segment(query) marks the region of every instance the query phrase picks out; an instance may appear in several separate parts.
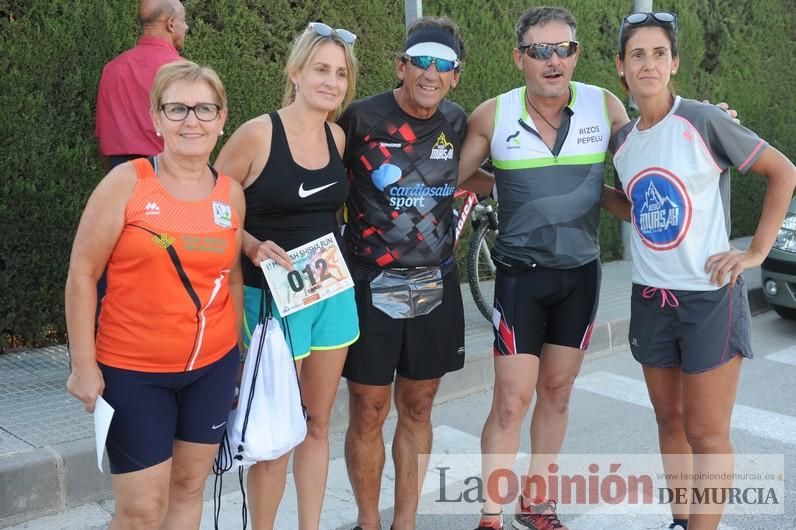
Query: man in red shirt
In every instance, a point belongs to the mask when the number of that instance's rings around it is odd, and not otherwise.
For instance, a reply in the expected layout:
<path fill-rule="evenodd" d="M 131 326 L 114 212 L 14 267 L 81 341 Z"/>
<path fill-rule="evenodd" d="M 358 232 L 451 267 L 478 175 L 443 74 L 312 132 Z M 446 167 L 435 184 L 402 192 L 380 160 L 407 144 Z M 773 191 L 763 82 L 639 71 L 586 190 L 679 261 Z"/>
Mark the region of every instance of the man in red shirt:
<path fill-rule="evenodd" d="M 139 20 L 143 33 L 134 48 L 126 51 L 104 66 L 98 89 L 95 133 L 106 170 L 130 159 L 154 155 L 162 151 L 164 142 L 158 136 L 149 113 L 150 108 L 149 93 L 156 73 L 161 65 L 182 59 L 178 52 L 182 49 L 187 28 L 184 8 L 180 0 L 142 0 L 139 9 Z"/>

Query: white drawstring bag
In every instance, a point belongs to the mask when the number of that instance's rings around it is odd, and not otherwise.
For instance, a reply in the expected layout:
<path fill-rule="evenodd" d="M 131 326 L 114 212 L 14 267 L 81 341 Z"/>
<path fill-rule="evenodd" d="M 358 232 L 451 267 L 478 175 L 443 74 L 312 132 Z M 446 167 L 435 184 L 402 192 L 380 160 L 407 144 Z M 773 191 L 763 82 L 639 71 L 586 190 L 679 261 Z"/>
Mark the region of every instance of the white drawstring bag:
<path fill-rule="evenodd" d="M 238 465 L 238 478 L 243 496 L 242 515 L 243 530 L 247 528 L 248 517 L 244 481 L 244 469 L 260 461 L 274 460 L 285 454 L 303 441 L 306 435 L 308 418 L 301 396 L 298 374 L 293 355 L 278 321 L 265 311 L 266 303 L 270 309 L 267 292 L 264 288 L 261 299 L 259 321 L 252 334 L 241 377 L 237 406 L 230 412 L 224 437 L 219 447 L 219 451 L 213 466 L 214 480 L 214 518 L 216 530 L 219 526 L 224 473 Z M 288 335 L 289 329 L 283 318 Z"/>
<path fill-rule="evenodd" d="M 292 354 L 278 321 L 269 315 L 264 322 L 258 323 L 251 337 L 250 346 L 245 360 L 237 407 L 231 411 L 228 423 L 229 448 L 233 459 L 238 466 L 247 467 L 259 461 L 273 460 L 285 454 L 303 441 L 307 432 L 307 422 L 300 393 L 296 368 Z"/>

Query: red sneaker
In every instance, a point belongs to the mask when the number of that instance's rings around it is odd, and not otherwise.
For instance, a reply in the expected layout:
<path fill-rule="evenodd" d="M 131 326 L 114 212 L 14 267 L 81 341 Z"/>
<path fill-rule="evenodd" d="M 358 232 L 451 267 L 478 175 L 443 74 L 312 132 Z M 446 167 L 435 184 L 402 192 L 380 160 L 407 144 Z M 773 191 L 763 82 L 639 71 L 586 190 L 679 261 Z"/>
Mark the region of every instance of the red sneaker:
<path fill-rule="evenodd" d="M 556 510 L 556 500 L 552 499 L 548 499 L 540 504 L 532 505 L 526 505 L 521 497 L 520 502 L 520 513 L 515 514 L 512 524 L 513 528 L 520 530 L 569 530 L 558 518 Z"/>

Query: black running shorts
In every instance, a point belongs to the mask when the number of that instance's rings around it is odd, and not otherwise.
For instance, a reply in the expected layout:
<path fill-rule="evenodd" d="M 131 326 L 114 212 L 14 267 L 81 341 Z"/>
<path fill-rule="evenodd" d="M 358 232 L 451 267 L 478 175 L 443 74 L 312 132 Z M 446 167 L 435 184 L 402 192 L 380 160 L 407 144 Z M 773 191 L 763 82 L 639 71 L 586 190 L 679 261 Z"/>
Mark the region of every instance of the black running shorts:
<path fill-rule="evenodd" d="M 404 377 L 415 380 L 424 380 L 440 378 L 447 373 L 461 369 L 464 364 L 464 319 L 462 298 L 455 268 L 443 278 L 443 299 L 440 305 L 426 315 L 405 319 L 394 319 L 372 305 L 369 281 L 355 281 L 356 302 L 359 317 L 360 339 L 349 348 L 343 374 L 348 380 L 356 383 L 381 386 L 393 383 L 396 372 Z"/>

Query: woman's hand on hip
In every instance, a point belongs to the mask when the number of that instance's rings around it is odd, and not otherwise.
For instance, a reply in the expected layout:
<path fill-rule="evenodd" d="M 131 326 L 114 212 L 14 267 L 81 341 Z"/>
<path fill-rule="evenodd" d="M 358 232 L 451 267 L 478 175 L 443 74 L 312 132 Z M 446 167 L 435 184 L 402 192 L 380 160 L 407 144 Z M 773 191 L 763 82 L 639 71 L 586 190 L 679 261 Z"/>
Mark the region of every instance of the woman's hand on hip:
<path fill-rule="evenodd" d="M 710 274 L 710 282 L 716 285 L 722 286 L 728 283 L 727 278 L 729 275 L 729 285 L 734 286 L 739 275 L 745 270 L 749 268 L 758 266 L 762 263 L 766 256 L 762 253 L 751 249 L 740 251 L 736 249 L 732 249 L 726 252 L 719 253 L 709 257 L 705 266 L 705 271 Z"/>

